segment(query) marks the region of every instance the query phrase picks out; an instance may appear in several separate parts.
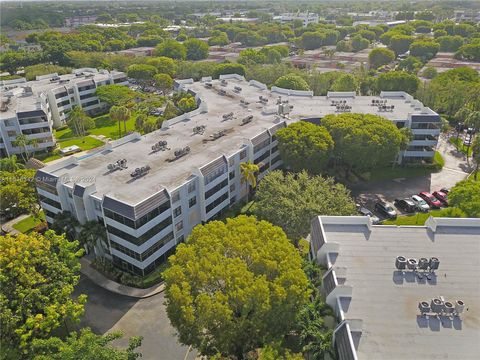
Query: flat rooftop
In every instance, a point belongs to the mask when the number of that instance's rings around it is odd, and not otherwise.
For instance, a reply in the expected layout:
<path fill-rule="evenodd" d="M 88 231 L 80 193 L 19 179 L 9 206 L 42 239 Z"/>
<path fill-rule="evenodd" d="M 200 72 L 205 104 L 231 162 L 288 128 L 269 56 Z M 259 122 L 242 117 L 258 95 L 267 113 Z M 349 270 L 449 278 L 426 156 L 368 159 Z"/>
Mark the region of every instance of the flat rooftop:
<path fill-rule="evenodd" d="M 66 175 L 74 179 L 94 179 L 98 197 L 107 194 L 119 200 L 132 204 L 144 199 L 164 188 L 172 191 L 192 176 L 193 171 L 224 155 L 229 156 L 239 151 L 249 140 L 284 121 L 292 122 L 302 118 L 317 118 L 337 111 L 331 104 L 332 99 L 326 97 L 294 96 L 283 95 L 251 85 L 247 81 L 238 79 L 229 79 L 226 86 L 222 86 L 219 80 L 213 80 L 211 88 L 206 87 L 204 83 L 198 82 L 183 85 L 185 89 L 194 91 L 206 106 L 206 112 L 193 114 L 189 118 L 143 136 L 138 136 L 120 145 L 85 158 L 81 157 L 76 165 L 70 163 L 66 166 L 47 166 L 43 171 L 59 176 Z M 394 97 L 388 99 L 388 104 L 396 106 L 394 112 L 379 112 L 378 114 L 393 120 L 408 118 L 409 114 L 418 112 L 409 96 L 403 93 L 397 93 Z M 353 97 L 347 99 L 347 104 L 352 105 L 352 112 L 377 113 L 377 107 L 371 106 L 371 100 L 381 97 Z M 281 118 L 276 114 L 277 108 L 276 102 L 280 95 L 294 107 L 288 119 Z M 151 167 L 150 173 L 139 179 L 133 181 L 129 174 L 136 168 L 148 165 Z M 107 171 L 107 165 L 120 159 L 127 159 L 128 170 Z M 166 139 L 170 150 L 153 153 L 151 149 L 152 145 Z M 188 146 L 192 149 L 189 154 L 174 161 L 174 150 Z M 193 135 L 193 127 L 205 124 L 206 130 L 203 135 Z M 226 131 L 226 135 L 216 140 L 211 141 L 211 135 L 221 130 Z M 242 119 L 250 115 L 254 116 L 252 122 L 242 125 Z M 262 105 L 259 101 L 259 95 L 269 99 L 267 106 Z M 233 111 L 234 117 L 229 120 L 224 120 L 222 115 Z M 243 88 L 239 94 L 234 92 L 235 86 Z M 227 95 L 220 95 L 218 90 L 226 90 Z M 241 100 L 249 102 L 249 106 L 241 105 Z M 432 110 L 425 108 L 427 112 Z"/>
<path fill-rule="evenodd" d="M 480 349 L 480 219 L 447 219 L 452 223 L 467 220 L 476 221 L 476 226 L 437 226 L 435 231 L 427 227 L 392 226 L 372 225 L 370 231 L 367 226 L 350 224 L 348 218 L 342 223 L 329 223 L 328 217 L 322 217 L 325 235 L 328 242 L 337 242 L 340 247 L 334 263 L 334 268 L 346 268 L 345 285 L 351 285 L 353 289 L 351 300 L 342 300 L 346 319 L 359 319 L 363 320 L 361 336 L 354 336 L 358 359 L 478 359 Z M 464 300 L 466 307 L 464 313 L 452 320 L 445 318 L 426 318 L 419 315 L 418 303 L 423 300 L 428 301 L 442 295 L 447 301 Z M 410 258 L 437 257 L 440 261 L 440 266 L 432 280 L 419 280 L 411 273 L 405 275 L 395 269 L 395 258 L 400 255 Z"/>

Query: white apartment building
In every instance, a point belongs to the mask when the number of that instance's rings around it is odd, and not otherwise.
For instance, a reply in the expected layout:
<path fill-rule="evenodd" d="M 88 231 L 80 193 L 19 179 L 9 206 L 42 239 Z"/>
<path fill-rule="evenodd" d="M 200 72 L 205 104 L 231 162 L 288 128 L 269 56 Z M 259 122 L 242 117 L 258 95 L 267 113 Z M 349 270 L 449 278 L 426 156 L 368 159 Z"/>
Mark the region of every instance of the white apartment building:
<path fill-rule="evenodd" d="M 278 16 L 274 16 L 274 20 L 278 21 L 282 24 L 290 23 L 295 21 L 298 20 L 302 21 L 303 25 L 303 26 L 307 26 L 309 24 L 314 23 L 318 23 L 319 21 L 319 15 L 315 13 L 305 12 L 307 13 L 296 12 L 298 13 L 285 13 Z"/>
<path fill-rule="evenodd" d="M 0 153 L 2 157 L 23 152 L 23 148 L 15 147 L 12 143 L 19 134 L 26 134 L 28 138 L 37 140 L 36 151 L 47 150 L 55 146 L 55 140 L 52 133 L 52 129 L 65 125 L 67 114 L 74 106 L 79 106 L 87 113 L 93 115 L 105 109 L 105 104 L 101 103 L 95 93 L 97 87 L 108 84 L 115 84 L 128 85 L 127 76 L 121 72 L 85 68 L 75 70 L 70 74 L 65 75 L 51 74 L 40 76 L 34 81 L 26 81 L 24 78 L 0 82 L 1 101 L 0 106 L 0 130 L 1 136 Z"/>
<path fill-rule="evenodd" d="M 326 97 L 314 97 L 312 92 L 287 90 L 274 87 L 269 91 L 265 85 L 253 80 L 249 82 L 239 75 L 225 75 L 219 80 L 204 78 L 200 83 L 189 80 L 176 81 L 176 88 L 194 94 L 199 109 L 164 122 L 161 129 L 145 135 L 135 133 L 109 143 L 90 154 L 78 157 L 73 156 L 39 170 L 36 176 L 37 188 L 48 223 L 53 223 L 55 214 L 69 210 L 82 224 L 88 220 L 97 220 L 105 226 L 109 241 L 94 249 L 113 261 L 118 267 L 139 275 L 148 274 L 174 251 L 177 244 L 185 240 L 195 226 L 218 217 L 247 194 L 247 189 L 241 178 L 240 163 L 250 161 L 260 166 L 259 180 L 269 171 L 279 168 L 282 164 L 277 145 L 276 132 L 290 123 L 301 120 L 319 123 L 324 115 L 340 111 L 331 101 L 344 101 L 352 107 L 352 112 L 378 113 L 401 126 L 418 127 L 423 140 L 416 139 L 400 158 L 428 157 L 434 155 L 429 146 L 436 146 L 436 137 L 428 140 L 423 137 L 439 133 L 439 129 L 434 127 L 439 121 L 439 116 L 423 107 L 409 95 L 404 93 L 383 93 L 378 97 L 358 97 L 353 93 L 331 93 Z M 396 105 L 387 112 L 373 100 Z"/>

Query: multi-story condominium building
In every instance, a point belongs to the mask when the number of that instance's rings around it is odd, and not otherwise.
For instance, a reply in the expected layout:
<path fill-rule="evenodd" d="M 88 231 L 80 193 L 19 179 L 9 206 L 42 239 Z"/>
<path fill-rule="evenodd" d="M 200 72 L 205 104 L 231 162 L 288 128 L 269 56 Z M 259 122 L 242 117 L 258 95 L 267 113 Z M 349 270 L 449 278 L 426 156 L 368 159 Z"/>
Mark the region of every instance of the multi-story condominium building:
<path fill-rule="evenodd" d="M 189 80 L 177 81 L 176 88 L 194 94 L 199 109 L 164 122 L 161 129 L 145 135 L 135 133 L 113 142 L 83 157 L 71 157 L 44 168 L 37 173 L 37 188 L 47 221 L 52 224 L 55 214 L 68 210 L 82 223 L 88 220 L 97 220 L 105 226 L 109 241 L 96 248 L 118 266 L 135 274 L 144 275 L 151 271 L 173 251 L 176 245 L 184 240 L 195 226 L 218 217 L 247 194 L 247 187 L 241 178 L 240 163 L 250 161 L 260 166 L 259 179 L 282 164 L 277 145 L 276 132 L 291 122 L 302 120 L 318 123 L 324 115 L 347 110 L 347 104 L 353 112 L 381 114 L 401 127 L 406 126 L 415 128 L 417 138 L 400 158 L 432 158 L 438 132 L 439 117 L 405 93 L 383 93 L 378 97 L 358 97 L 353 93 L 329 93 L 327 97 L 314 97 L 312 92 L 287 90 L 273 87 L 271 91 L 263 84 L 253 81 L 247 82 L 239 75 L 225 75 L 219 80 L 203 79 L 200 83 Z"/>
<path fill-rule="evenodd" d="M 311 23 L 318 23 L 319 21 L 319 15 L 315 13 L 305 12 L 307 13 L 296 12 L 298 13 L 285 13 L 278 16 L 275 16 L 273 19 L 280 22 L 282 24 L 290 23 L 295 21 L 298 20 L 302 21 L 304 27 Z"/>
<path fill-rule="evenodd" d="M 52 129 L 64 125 L 66 120 L 67 114 L 74 106 L 80 106 L 86 113 L 93 114 L 105 110 L 105 104 L 101 103 L 95 93 L 97 87 L 107 84 L 115 84 L 128 85 L 126 74 L 119 72 L 86 68 L 73 70 L 72 74 L 62 75 L 52 74 L 40 76 L 34 81 L 27 82 L 24 78 L 0 82 L 1 101 L 0 108 L 0 128 L 1 134 L 0 153 L 2 157 L 23 152 L 25 149 L 14 146 L 14 140 L 20 134 L 25 134 L 28 138 L 38 140 L 34 150 L 39 151 L 49 149 L 55 145 L 55 140 L 52 134 Z"/>
<path fill-rule="evenodd" d="M 464 359 L 477 359 L 480 352 L 480 344 L 478 340 L 480 317 L 478 302 L 480 295 L 480 278 L 476 275 L 479 267 L 480 218 L 429 218 L 423 226 L 401 226 L 373 225 L 369 216 L 318 216 L 311 221 L 310 245 L 312 258 L 326 267 L 321 289 L 326 302 L 334 311 L 339 323 L 334 327 L 333 342 L 337 350 L 339 360 L 398 359 L 412 358 L 426 360 L 443 358 Z"/>

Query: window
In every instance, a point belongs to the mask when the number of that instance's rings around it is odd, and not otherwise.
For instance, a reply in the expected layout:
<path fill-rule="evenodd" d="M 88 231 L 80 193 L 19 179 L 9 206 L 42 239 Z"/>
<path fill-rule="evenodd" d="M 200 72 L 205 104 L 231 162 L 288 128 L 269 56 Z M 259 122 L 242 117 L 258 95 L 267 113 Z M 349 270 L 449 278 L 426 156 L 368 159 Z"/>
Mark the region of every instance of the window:
<path fill-rule="evenodd" d="M 42 195 L 39 195 L 39 200 L 44 203 L 56 208 L 60 210 L 62 210 L 61 204 L 58 202 Z"/>
<path fill-rule="evenodd" d="M 178 222 L 175 226 L 176 230 L 177 231 L 181 231 L 183 228 L 183 221 Z"/>
<path fill-rule="evenodd" d="M 268 138 L 258 144 L 254 146 L 254 153 L 255 153 L 263 149 L 269 145 L 270 143 L 270 139 Z"/>
<path fill-rule="evenodd" d="M 235 159 L 236 158 L 233 157 L 229 158 L 229 165 L 230 167 L 234 165 L 235 161 Z"/>
<path fill-rule="evenodd" d="M 243 149 L 240 153 L 240 160 L 244 159 L 246 156 L 246 148 L 244 151 Z"/>
<path fill-rule="evenodd" d="M 235 190 L 235 184 L 231 184 L 230 187 L 230 192 L 234 192 Z"/>
<path fill-rule="evenodd" d="M 232 180 L 235 176 L 235 170 L 234 170 L 230 172 L 229 175 L 229 180 Z"/>
<path fill-rule="evenodd" d="M 14 126 L 14 124 L 12 120 L 5 120 L 5 122 L 4 122 L 6 127 Z"/>
<path fill-rule="evenodd" d="M 111 240 L 111 247 L 116 250 L 125 254 L 126 255 L 139 261 L 144 261 L 152 255 L 168 242 L 174 238 L 173 233 L 171 232 L 161 239 L 141 254 L 136 252 L 121 245 Z"/>
<path fill-rule="evenodd" d="M 274 145 L 276 146 L 272 147 L 271 152 L 272 154 L 276 152 L 278 149 L 278 145 Z"/>
<path fill-rule="evenodd" d="M 137 237 L 122 231 L 107 224 L 107 231 L 111 234 L 123 239 L 136 245 L 139 246 L 147 241 L 155 235 L 163 230 L 172 224 L 172 219 L 169 215 L 169 217 L 149 230 L 139 237 Z"/>
<path fill-rule="evenodd" d="M 209 198 L 216 193 L 226 186 L 227 186 L 228 182 L 228 180 L 226 179 L 212 188 L 205 193 L 205 199 L 207 199 Z"/>
<path fill-rule="evenodd" d="M 94 208 L 99 211 L 101 211 L 101 201 L 97 200 L 94 200 Z"/>
<path fill-rule="evenodd" d="M 185 235 L 181 235 L 181 236 L 177 238 L 177 243 L 181 243 L 185 241 L 184 236 Z"/>
<path fill-rule="evenodd" d="M 15 133 L 17 132 L 13 130 L 9 130 L 8 132 L 7 130 L 7 135 L 10 137 L 15 137 L 17 133 Z"/>
<path fill-rule="evenodd" d="M 257 164 L 258 164 L 269 157 L 270 155 L 270 154 L 268 151 L 266 152 L 254 160 L 254 163 Z"/>
<path fill-rule="evenodd" d="M 188 193 L 194 192 L 196 189 L 196 185 L 195 181 L 193 181 L 189 183 L 188 186 Z"/>
<path fill-rule="evenodd" d="M 223 165 L 221 166 L 209 173 L 205 176 L 205 185 L 209 184 L 210 183 L 227 172 L 227 166 L 225 165 Z"/>
<path fill-rule="evenodd" d="M 165 202 L 159 206 L 137 220 L 133 220 L 107 209 L 104 209 L 105 216 L 118 222 L 130 227 L 134 229 L 138 229 L 139 228 L 162 213 L 170 208 L 170 202 Z"/>
<path fill-rule="evenodd" d="M 60 92 L 62 93 L 57 93 L 55 96 L 56 100 L 57 99 L 64 97 L 68 95 L 67 92 Z"/>
<path fill-rule="evenodd" d="M 217 199 L 211 203 L 206 207 L 206 211 L 207 213 L 209 212 L 224 201 L 228 198 L 228 193 L 225 193 Z"/>
<path fill-rule="evenodd" d="M 189 208 L 190 208 L 196 205 L 197 201 L 196 203 L 196 196 L 195 196 L 189 199 Z"/>
<path fill-rule="evenodd" d="M 174 216 L 175 218 L 182 214 L 181 206 L 180 206 L 174 209 Z"/>
<path fill-rule="evenodd" d="M 236 196 L 234 196 L 230 198 L 230 205 L 233 205 L 236 201 Z"/>
<path fill-rule="evenodd" d="M 180 194 L 178 190 L 172 193 L 172 203 L 178 202 L 180 199 Z"/>
<path fill-rule="evenodd" d="M 68 197 L 71 198 L 73 198 L 73 190 L 69 188 L 67 188 Z"/>

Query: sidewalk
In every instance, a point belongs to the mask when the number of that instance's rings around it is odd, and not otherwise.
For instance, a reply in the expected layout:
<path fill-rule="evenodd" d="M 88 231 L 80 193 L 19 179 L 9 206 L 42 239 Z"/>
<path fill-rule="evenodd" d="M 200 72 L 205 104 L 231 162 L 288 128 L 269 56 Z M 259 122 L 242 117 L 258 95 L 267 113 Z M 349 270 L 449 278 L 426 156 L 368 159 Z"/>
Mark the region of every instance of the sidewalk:
<path fill-rule="evenodd" d="M 109 279 L 90 266 L 91 261 L 84 257 L 80 258 L 81 268 L 80 272 L 87 277 L 96 284 L 105 289 L 118 294 L 135 298 L 142 299 L 150 297 L 158 294 L 164 291 L 165 286 L 164 284 L 156 285 L 146 289 L 141 289 L 128 286 L 120 284 Z"/>
<path fill-rule="evenodd" d="M 2 225 L 1 227 L 4 232 L 13 235 L 14 235 L 21 233 L 17 230 L 13 228 L 13 225 L 30 216 L 29 214 L 23 214 L 3 224 Z"/>

